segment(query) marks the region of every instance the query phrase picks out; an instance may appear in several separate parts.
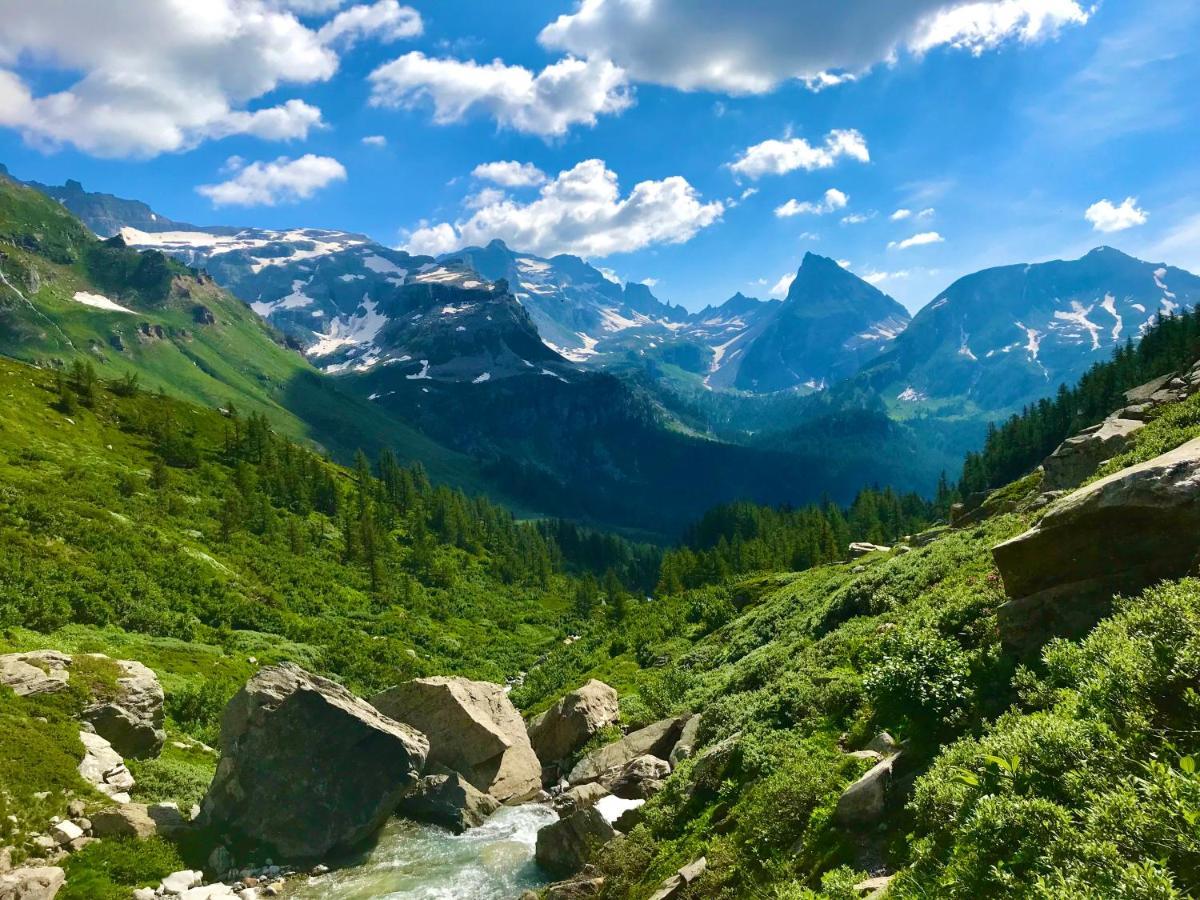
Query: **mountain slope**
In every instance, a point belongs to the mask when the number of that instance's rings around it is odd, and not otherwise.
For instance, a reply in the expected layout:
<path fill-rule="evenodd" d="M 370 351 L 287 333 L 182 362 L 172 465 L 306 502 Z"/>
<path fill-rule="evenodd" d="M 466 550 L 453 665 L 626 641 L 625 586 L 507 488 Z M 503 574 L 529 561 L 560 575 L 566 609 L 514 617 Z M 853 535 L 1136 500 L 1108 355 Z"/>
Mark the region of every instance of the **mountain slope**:
<path fill-rule="evenodd" d="M 907 312 L 900 304 L 842 267 L 836 261 L 807 252 L 784 302 L 760 333 L 741 353 L 734 385 L 741 389 L 762 392 L 802 386 L 817 390 L 855 373 L 864 363 L 882 351 L 910 320 Z"/>
<path fill-rule="evenodd" d="M 920 311 L 887 352 L 869 365 L 863 375 L 893 403 L 910 411 L 938 408 L 988 414 L 1002 414 L 1039 398 L 1052 395 L 1059 385 L 1073 383 L 1094 363 L 1109 358 L 1114 348 L 1126 341 L 1139 339 L 1158 317 L 1200 302 L 1200 278 L 1184 270 L 1139 260 L 1103 246 L 1076 260 L 992 268 L 959 279 Z"/>

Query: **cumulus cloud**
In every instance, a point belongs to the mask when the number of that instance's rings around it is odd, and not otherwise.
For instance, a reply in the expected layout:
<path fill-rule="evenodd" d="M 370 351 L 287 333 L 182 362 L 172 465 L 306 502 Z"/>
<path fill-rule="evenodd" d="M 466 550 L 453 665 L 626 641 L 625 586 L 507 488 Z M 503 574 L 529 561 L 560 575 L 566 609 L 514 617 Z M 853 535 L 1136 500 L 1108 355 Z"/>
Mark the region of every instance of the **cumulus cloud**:
<path fill-rule="evenodd" d="M 897 242 L 889 242 L 888 247 L 902 250 L 920 246 L 941 243 L 945 240 L 938 232 L 931 231 L 916 234 L 910 237 Z"/>
<path fill-rule="evenodd" d="M 522 163 L 515 161 L 497 161 L 477 165 L 470 174 L 479 179 L 486 180 L 510 188 L 537 186 L 546 182 L 547 177 L 538 167 L 531 163 Z"/>
<path fill-rule="evenodd" d="M 633 102 L 624 72 L 608 60 L 565 58 L 537 72 L 497 60 L 487 64 L 448 58 L 431 58 L 420 52 L 411 52 L 383 65 L 371 73 L 372 104 L 383 107 L 411 107 L 426 99 L 432 102 L 434 121 L 441 125 L 461 121 L 471 113 L 489 114 L 499 126 L 546 137 L 562 135 L 575 125 L 594 125 L 600 115 L 620 113 Z"/>
<path fill-rule="evenodd" d="M 795 271 L 783 274 L 776 283 L 769 289 L 769 295 L 776 298 L 781 298 L 786 297 L 792 283 L 798 275 Z"/>
<path fill-rule="evenodd" d="M 338 56 L 287 7 L 258 0 L 127 0 L 121 3 L 79 3 L 72 0 L 43 0 L 37 3 L 4 3 L 4 24 L 0 37 L 0 66 L 31 59 L 53 72 L 69 75 L 63 88 L 39 94 L 14 71 L 0 71 L 0 124 L 18 129 L 29 143 L 49 148 L 69 143 L 93 155 L 143 157 L 190 148 L 204 140 L 242 133 L 273 139 L 302 138 L 320 122 L 320 111 L 299 100 L 252 111 L 247 108 L 253 101 L 287 84 L 305 84 L 329 78 L 337 68 Z"/>
<path fill-rule="evenodd" d="M 1105 198 L 1091 205 L 1085 212 L 1085 219 L 1092 224 L 1093 230 L 1106 233 L 1122 231 L 1145 223 L 1148 218 L 1148 213 L 1137 206 L 1137 197 L 1127 197 L 1119 206 Z"/>
<path fill-rule="evenodd" d="M 411 252 L 431 252 L 434 247 L 481 245 L 497 237 L 522 250 L 544 256 L 567 253 L 596 258 L 638 250 L 652 245 L 682 243 L 718 220 L 725 209 L 720 201 L 704 203 L 696 190 L 680 175 L 637 184 L 622 197 L 616 174 L 601 160 L 591 159 L 562 172 L 540 188 L 537 198 L 525 204 L 502 195 L 476 207 L 470 216 L 455 223 L 424 224 L 409 234 L 405 247 Z"/>
<path fill-rule="evenodd" d="M 211 200 L 216 206 L 233 205 L 249 206 L 256 205 L 272 206 L 284 202 L 292 202 L 310 197 L 318 190 L 333 182 L 345 180 L 348 174 L 342 164 L 334 158 L 307 154 L 297 159 L 281 157 L 269 162 L 254 162 L 246 166 L 234 157 L 229 166 L 237 171 L 233 178 L 221 183 L 198 186 L 197 191 Z"/>
<path fill-rule="evenodd" d="M 739 175 L 753 179 L 757 179 L 769 174 L 784 174 L 799 169 L 810 171 L 831 168 L 842 158 L 848 158 L 862 162 L 869 162 L 870 158 L 866 141 L 859 131 L 851 129 L 830 131 L 820 145 L 813 146 L 804 138 L 792 138 L 784 140 L 772 139 L 748 147 L 737 160 L 730 164 L 730 168 Z"/>
<path fill-rule="evenodd" d="M 901 208 L 894 211 L 889 218 L 893 221 L 900 221 L 908 219 L 913 215 L 912 210 L 905 208 Z"/>
<path fill-rule="evenodd" d="M 401 248 L 415 255 L 439 256 L 453 251 L 465 246 L 453 225 L 446 223 L 435 224 L 424 221 L 415 230 L 404 235 Z"/>
<path fill-rule="evenodd" d="M 797 79 L 816 91 L 852 79 L 879 64 L 895 60 L 903 52 L 919 55 L 942 45 L 979 53 L 1011 41 L 1028 43 L 1054 37 L 1064 26 L 1085 24 L 1090 14 L 1077 0 L 892 0 L 883 4 L 875 0 L 764 0 L 739 6 L 733 14 L 725 0 L 583 0 L 574 12 L 560 16 L 539 34 L 542 45 L 584 57 L 609 59 L 628 71 L 632 80 L 662 84 L 685 90 L 709 90 L 733 94 L 757 94 L 771 91 L 782 82 Z"/>
<path fill-rule="evenodd" d="M 401 5 L 395 0 L 380 0 L 372 5 L 357 5 L 341 12 L 319 29 L 318 36 L 323 43 L 348 47 L 365 38 L 373 38 L 386 43 L 419 36 L 423 31 L 423 22 L 419 13 L 411 7 Z"/>
<path fill-rule="evenodd" d="M 848 196 L 840 190 L 832 188 L 826 191 L 822 199 L 818 202 L 808 201 L 800 202 L 792 198 L 774 210 L 774 215 L 781 218 L 805 214 L 822 215 L 844 208 L 848 202 Z"/>

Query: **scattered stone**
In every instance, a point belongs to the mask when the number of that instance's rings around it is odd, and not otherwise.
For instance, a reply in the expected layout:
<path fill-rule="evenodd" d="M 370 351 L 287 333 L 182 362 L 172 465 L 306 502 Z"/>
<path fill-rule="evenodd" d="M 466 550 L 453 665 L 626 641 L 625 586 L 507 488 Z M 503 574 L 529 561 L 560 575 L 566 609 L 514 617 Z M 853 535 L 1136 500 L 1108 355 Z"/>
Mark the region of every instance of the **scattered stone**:
<path fill-rule="evenodd" d="M 871 827 L 878 824 L 884 816 L 895 765 L 902 756 L 899 752 L 880 761 L 846 789 L 838 800 L 834 815 L 834 822 L 843 828 L 858 829 Z"/>
<path fill-rule="evenodd" d="M 161 751 L 165 739 L 163 706 L 164 698 L 163 690 L 155 673 L 139 661 L 117 660 L 122 673 L 117 679 L 118 693 L 112 701 L 96 705 L 84 711 L 82 717 L 93 725 L 97 733 L 108 740 L 116 751 L 126 757 L 141 758 L 157 756 Z"/>
<path fill-rule="evenodd" d="M 68 802 L 68 815 L 72 818 L 79 818 L 85 816 L 87 812 L 87 805 L 85 801 L 78 799 Z"/>
<path fill-rule="evenodd" d="M 634 758 L 610 778 L 602 779 L 607 785 L 612 794 L 623 799 L 649 799 L 660 791 L 666 778 L 670 777 L 671 767 L 667 761 L 648 754 Z"/>
<path fill-rule="evenodd" d="M 578 810 L 592 807 L 597 802 L 610 793 L 608 789 L 598 782 L 590 782 L 580 785 L 572 786 L 554 798 L 553 803 L 555 810 L 562 817 L 568 816 Z"/>
<path fill-rule="evenodd" d="M 528 726 L 530 743 L 541 762 L 547 765 L 567 759 L 601 729 L 616 722 L 619 714 L 618 694 L 612 687 L 593 678 L 576 690 L 565 695 L 548 710 L 531 720 Z"/>
<path fill-rule="evenodd" d="M 65 883 L 65 872 L 61 867 L 41 866 L 39 867 L 20 867 L 0 876 L 0 900 L 52 900 Z"/>
<path fill-rule="evenodd" d="M 394 687 L 372 698 L 371 703 L 385 715 L 419 729 L 429 740 L 429 762 L 442 765 L 459 772 L 476 788 L 503 802 L 519 802 L 531 798 L 541 790 L 541 765 L 530 743 L 523 720 L 500 685 L 457 677 L 433 677 L 414 680 Z"/>
<path fill-rule="evenodd" d="M 670 900 L 678 895 L 686 887 L 698 879 L 707 870 L 707 859 L 702 857 L 679 869 L 677 873 L 664 880 L 657 891 L 648 900 Z"/>
<path fill-rule="evenodd" d="M 688 759 L 694 754 L 698 739 L 699 731 L 702 720 L 702 714 L 695 714 L 688 717 L 682 728 L 678 741 L 669 756 L 668 760 L 672 769 L 676 768 L 681 761 Z"/>
<path fill-rule="evenodd" d="M 332 849 L 355 845 L 376 831 L 394 811 L 402 795 L 418 778 L 430 746 L 422 734 L 389 718 L 336 683 L 308 673 L 291 663 L 260 669 L 228 704 L 222 719 L 220 763 L 202 809 L 200 823 L 271 846 L 286 858 L 324 857 Z"/>
<path fill-rule="evenodd" d="M 69 820 L 53 824 L 49 832 L 51 838 L 60 846 L 68 845 L 73 841 L 84 836 L 83 830 Z"/>
<path fill-rule="evenodd" d="M 457 772 L 424 776 L 401 800 L 398 810 L 401 815 L 415 820 L 443 826 L 455 833 L 460 834 L 470 828 L 479 826 L 501 806 L 498 800 L 479 791 Z"/>
<path fill-rule="evenodd" d="M 545 900 L 580 900 L 584 898 L 597 897 L 602 894 L 605 883 L 605 878 L 586 871 L 582 876 L 552 884 L 545 891 Z"/>
<path fill-rule="evenodd" d="M 892 875 L 882 875 L 866 879 L 854 885 L 854 890 L 865 897 L 868 900 L 875 900 L 884 896 L 887 888 L 894 876 Z"/>
<path fill-rule="evenodd" d="M 568 780 L 572 785 L 598 779 L 611 770 L 623 766 L 634 758 L 647 754 L 662 758 L 667 758 L 677 742 L 687 717 L 685 716 L 660 721 L 626 735 L 617 741 L 594 750 L 581 759 L 571 771 Z"/>
<path fill-rule="evenodd" d="M 182 870 L 170 874 L 163 879 L 160 884 L 160 893 L 167 895 L 179 895 L 193 887 L 200 885 L 203 879 L 203 873 L 199 871 L 187 870 Z"/>
<path fill-rule="evenodd" d="M 1079 636 L 1110 612 L 1114 594 L 1133 594 L 1160 580 L 1178 578 L 1192 570 L 1200 557 L 1200 439 L 1193 439 L 1177 449 L 1089 484 L 1055 503 L 1034 528 L 992 549 L 1010 600 L 996 611 L 1001 639 L 1007 648 L 1021 655 L 1034 653 L 1051 636 Z"/>
<path fill-rule="evenodd" d="M 612 840 L 616 835 L 615 830 L 595 808 L 578 811 L 569 816 L 540 829 L 537 834 L 535 854 L 536 861 L 550 873 L 562 876 L 577 874 L 588 861 L 596 848 Z"/>
<path fill-rule="evenodd" d="M 107 808 L 94 814 L 91 821 L 93 834 L 98 837 L 129 837 L 142 839 L 154 836 L 175 836 L 189 827 L 178 808 L 171 804 L 153 804 L 128 803 Z"/>
<path fill-rule="evenodd" d="M 894 738 L 888 732 L 884 731 L 878 734 L 867 744 L 865 749 L 872 751 L 884 756 L 897 752 L 900 748 Z"/>
<path fill-rule="evenodd" d="M 126 767 L 122 758 L 102 736 L 86 731 L 80 730 L 80 739 L 85 749 L 85 755 L 79 766 L 80 775 L 100 791 L 119 803 L 127 803 L 130 799 L 129 792 L 135 785 L 134 778 Z"/>
<path fill-rule="evenodd" d="M 133 890 L 133 900 L 154 900 L 158 895 L 154 888 L 144 887 Z"/>
<path fill-rule="evenodd" d="M 19 696 L 26 696 L 53 693 L 63 690 L 68 682 L 71 657 L 65 654 L 50 650 L 0 655 L 0 685 L 10 687 Z"/>
<path fill-rule="evenodd" d="M 891 548 L 883 545 L 878 545 L 868 542 L 852 542 L 848 547 L 850 560 L 858 559 L 873 552 L 889 552 Z"/>

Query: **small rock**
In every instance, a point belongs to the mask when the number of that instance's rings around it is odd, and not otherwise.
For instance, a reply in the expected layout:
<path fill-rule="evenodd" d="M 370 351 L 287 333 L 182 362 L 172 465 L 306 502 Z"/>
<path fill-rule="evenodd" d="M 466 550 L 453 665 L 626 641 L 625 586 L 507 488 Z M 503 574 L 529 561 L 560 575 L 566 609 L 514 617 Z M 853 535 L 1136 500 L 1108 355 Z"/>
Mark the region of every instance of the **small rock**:
<path fill-rule="evenodd" d="M 133 900 L 154 900 L 158 896 L 154 888 L 146 887 L 134 889 L 133 896 Z"/>
<path fill-rule="evenodd" d="M 610 792 L 621 799 L 648 799 L 658 793 L 662 788 L 664 780 L 671 774 L 671 766 L 666 760 L 647 754 L 631 759 L 612 779 L 602 779 L 602 783 L 606 782 Z"/>
<path fill-rule="evenodd" d="M 73 823 L 69 821 L 62 821 L 52 826 L 50 830 L 50 835 L 59 846 L 66 845 L 77 839 L 84 836 L 83 830 Z"/>
<path fill-rule="evenodd" d="M 676 874 L 671 876 L 662 882 L 658 890 L 648 900 L 670 900 L 675 897 L 686 887 L 703 875 L 707 868 L 707 861 L 705 857 L 701 857 L 678 870 Z"/>
<path fill-rule="evenodd" d="M 191 888 L 202 884 L 203 872 L 188 870 L 182 870 L 171 874 L 162 880 L 160 887 L 161 893 L 167 895 L 180 895 Z"/>
<path fill-rule="evenodd" d="M 834 821 L 843 828 L 866 828 L 879 824 L 885 812 L 895 764 L 903 755 L 897 752 L 878 763 L 845 790 L 838 800 L 834 815 Z"/>

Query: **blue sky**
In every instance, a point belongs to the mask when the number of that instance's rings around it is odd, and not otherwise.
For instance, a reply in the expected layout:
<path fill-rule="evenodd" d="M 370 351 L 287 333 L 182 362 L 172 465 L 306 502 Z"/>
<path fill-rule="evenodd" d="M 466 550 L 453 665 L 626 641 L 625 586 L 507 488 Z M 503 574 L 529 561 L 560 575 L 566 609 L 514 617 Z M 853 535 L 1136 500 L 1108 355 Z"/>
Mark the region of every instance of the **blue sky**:
<path fill-rule="evenodd" d="M 1192 0 L 983 0 L 852 0 L 839 4 L 800 0 L 600 0 L 544 2 L 289 0 L 126 0 L 119 15 L 61 0 L 37 4 L 0 0 L 0 158 L 17 176 L 53 183 L 76 177 L 88 188 L 141 199 L 172 218 L 201 223 L 330 227 L 365 232 L 385 243 L 432 251 L 496 236 L 536 253 L 577 252 L 621 278 L 654 281 L 657 295 L 695 309 L 738 292 L 764 297 L 782 288 L 807 249 L 841 260 L 914 310 L 960 275 L 990 265 L 1076 256 L 1100 244 L 1200 271 L 1200 106 L 1193 87 L 1200 82 L 1200 11 Z"/>

